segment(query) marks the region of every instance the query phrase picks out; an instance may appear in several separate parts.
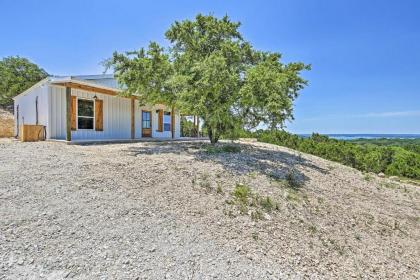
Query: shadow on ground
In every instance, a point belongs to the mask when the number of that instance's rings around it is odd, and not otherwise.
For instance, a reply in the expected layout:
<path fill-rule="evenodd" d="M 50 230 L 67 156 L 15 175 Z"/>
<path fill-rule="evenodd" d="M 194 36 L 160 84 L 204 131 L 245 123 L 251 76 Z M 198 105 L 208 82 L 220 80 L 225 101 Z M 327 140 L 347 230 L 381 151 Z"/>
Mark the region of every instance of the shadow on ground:
<path fill-rule="evenodd" d="M 298 167 L 305 167 L 327 175 L 329 171 L 318 166 L 298 155 L 282 151 L 269 149 L 248 144 L 233 144 L 240 147 L 240 152 L 225 152 L 209 153 L 207 149 L 211 145 L 207 143 L 201 143 L 183 142 L 181 143 L 146 143 L 139 147 L 132 146 L 126 150 L 129 155 L 137 157 L 145 155 L 162 154 L 168 153 L 173 154 L 193 156 L 197 160 L 207 162 L 213 162 L 222 165 L 225 169 L 235 173 L 244 174 L 252 172 L 257 172 L 278 180 L 286 179 L 287 175 L 292 171 L 298 180 L 302 183 L 310 179 L 300 171 Z M 233 145 L 231 144 L 220 144 L 220 146 L 225 145 Z"/>

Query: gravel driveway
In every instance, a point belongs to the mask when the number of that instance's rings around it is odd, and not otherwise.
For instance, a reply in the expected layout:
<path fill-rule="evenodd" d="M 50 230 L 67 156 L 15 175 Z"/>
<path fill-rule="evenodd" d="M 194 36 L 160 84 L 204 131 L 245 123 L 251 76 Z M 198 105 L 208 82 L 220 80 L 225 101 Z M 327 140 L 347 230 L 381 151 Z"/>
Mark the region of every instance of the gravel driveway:
<path fill-rule="evenodd" d="M 365 175 L 356 170 L 309 155 L 299 154 L 285 148 L 259 143 L 240 143 L 240 153 L 207 152 L 206 144 L 193 142 L 167 143 L 145 143 L 75 146 L 49 142 L 23 143 L 0 139 L 0 279 L 274 279 L 346 279 L 350 278 L 403 279 L 419 279 L 420 240 L 419 225 L 419 187 L 371 175 Z M 252 193 L 244 205 L 233 193 L 235 186 L 248 186 Z M 299 182 L 299 188 L 291 188 L 288 184 L 289 173 Z"/>

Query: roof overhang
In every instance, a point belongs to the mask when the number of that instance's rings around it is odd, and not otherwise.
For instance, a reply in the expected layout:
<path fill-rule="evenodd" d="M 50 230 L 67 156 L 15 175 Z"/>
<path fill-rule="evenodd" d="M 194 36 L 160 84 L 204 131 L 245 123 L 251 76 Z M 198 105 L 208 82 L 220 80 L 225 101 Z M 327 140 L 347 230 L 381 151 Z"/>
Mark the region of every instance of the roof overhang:
<path fill-rule="evenodd" d="M 53 85 L 67 87 L 96 93 L 100 93 L 110 95 L 119 95 L 122 91 L 123 90 L 119 89 L 108 87 L 94 83 L 75 79 L 73 79 L 71 77 L 67 78 L 51 79 L 50 84 Z"/>
<path fill-rule="evenodd" d="M 114 96 L 118 96 L 124 98 L 134 98 L 138 96 L 138 94 L 134 94 L 130 96 L 126 96 L 122 95 L 123 89 L 116 88 L 112 87 L 108 87 L 97 83 L 91 82 L 84 80 L 76 79 L 72 76 L 64 77 L 57 77 L 51 76 L 42 80 L 15 97 L 12 98 L 15 100 L 19 97 L 25 95 L 33 89 L 37 87 L 43 86 L 44 84 L 48 84 L 54 86 L 68 87 L 74 89 L 82 90 L 94 93 L 99 93 Z"/>

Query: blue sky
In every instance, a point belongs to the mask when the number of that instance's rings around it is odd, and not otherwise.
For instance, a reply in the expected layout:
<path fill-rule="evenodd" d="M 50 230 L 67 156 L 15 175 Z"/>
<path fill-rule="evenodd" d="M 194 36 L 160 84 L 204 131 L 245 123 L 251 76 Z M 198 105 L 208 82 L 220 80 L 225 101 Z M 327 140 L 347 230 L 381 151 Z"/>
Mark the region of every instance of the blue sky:
<path fill-rule="evenodd" d="M 246 39 L 252 43 L 256 49 L 281 52 L 285 62 L 300 61 L 312 64 L 312 71 L 303 74 L 309 81 L 309 86 L 302 92 L 295 105 L 295 120 L 287 126 L 289 131 L 300 133 L 320 132 L 325 133 L 420 133 L 420 1 L 413 0 L 389 1 L 366 0 L 338 1 L 309 0 L 269 1 L 157 1 L 45 1 L 1 0 L 0 7 L 2 14 L 0 21 L 0 57 L 18 55 L 28 58 L 41 66 L 51 74 L 62 75 L 90 74 L 101 73 L 103 69 L 100 62 L 111 56 L 113 51 L 133 50 L 146 45 L 152 40 L 165 44 L 164 33 L 173 21 L 192 18 L 198 13 L 212 13 L 217 16 L 229 15 L 233 20 L 242 22 L 241 31 Z"/>

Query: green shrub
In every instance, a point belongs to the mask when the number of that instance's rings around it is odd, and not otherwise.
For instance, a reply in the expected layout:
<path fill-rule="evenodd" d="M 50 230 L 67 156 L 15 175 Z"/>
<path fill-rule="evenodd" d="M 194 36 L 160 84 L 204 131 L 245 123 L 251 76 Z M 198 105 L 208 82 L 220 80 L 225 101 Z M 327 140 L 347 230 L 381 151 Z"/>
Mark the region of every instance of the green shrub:
<path fill-rule="evenodd" d="M 420 154 L 413 153 L 406 150 L 402 148 L 396 147 L 391 149 L 395 150 L 394 151 L 391 163 L 385 168 L 385 173 L 391 175 L 407 177 L 409 178 L 420 179 Z"/>
<path fill-rule="evenodd" d="M 262 208 L 266 210 L 267 212 L 271 212 L 275 207 L 275 205 L 270 197 L 267 196 L 266 198 L 260 200 L 260 204 Z"/>
<path fill-rule="evenodd" d="M 240 202 L 244 204 L 247 204 L 248 202 L 248 198 L 251 194 L 251 190 L 248 186 L 241 184 L 237 184 L 233 192 L 233 196 Z"/>
<path fill-rule="evenodd" d="M 237 153 L 241 152 L 241 148 L 239 145 L 227 144 L 225 145 L 210 145 L 206 146 L 206 150 L 208 154 L 229 153 Z"/>
<path fill-rule="evenodd" d="M 291 170 L 289 170 L 286 175 L 286 182 L 288 187 L 295 189 L 297 189 L 301 187 L 301 183 L 297 177 L 297 172 L 293 169 Z"/>

